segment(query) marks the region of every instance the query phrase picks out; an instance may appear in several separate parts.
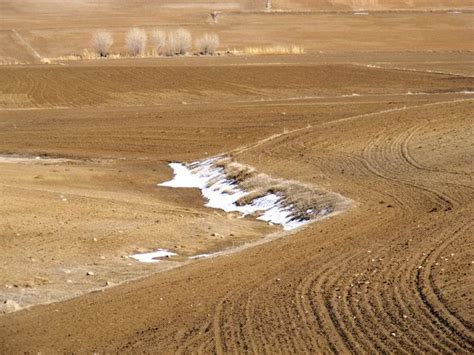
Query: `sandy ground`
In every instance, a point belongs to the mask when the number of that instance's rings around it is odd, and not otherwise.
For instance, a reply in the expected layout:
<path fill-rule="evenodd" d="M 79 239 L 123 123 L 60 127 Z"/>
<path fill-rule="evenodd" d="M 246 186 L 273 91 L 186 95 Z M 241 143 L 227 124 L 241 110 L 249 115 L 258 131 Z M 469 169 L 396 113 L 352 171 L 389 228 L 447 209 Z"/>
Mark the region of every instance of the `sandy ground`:
<path fill-rule="evenodd" d="M 329 22 L 339 29 L 322 41 L 332 53 L 317 53 L 316 43 L 308 55 L 87 61 L 66 61 L 51 65 L 34 65 L 38 58 L 9 28 L 13 28 L 42 55 L 62 55 L 49 36 L 71 38 L 63 53 L 76 49 L 81 38 L 70 31 L 87 33 L 107 11 L 96 11 L 96 2 L 72 2 L 67 9 L 49 1 L 27 9 L 4 0 L 5 20 L 0 55 L 7 61 L 24 61 L 28 65 L 2 65 L 0 74 L 0 297 L 28 308 L 0 316 L 0 352 L 255 352 L 349 352 L 472 353 L 474 349 L 472 182 L 473 164 L 472 120 L 474 88 L 470 14 L 454 15 L 415 12 L 385 13 L 362 19 L 346 14 L 332 22 L 329 14 L 301 14 L 300 28 L 287 42 L 311 41 L 311 34 Z M 297 180 L 341 194 L 355 202 L 347 211 L 286 234 L 277 227 L 205 207 L 198 190 L 161 188 L 156 185 L 171 178 L 170 161 L 193 161 L 225 152 L 273 177 Z M 265 29 L 255 43 L 275 41 L 294 23 L 296 14 L 286 14 L 278 31 L 262 13 L 239 14 L 234 8 L 222 25 L 222 35 L 239 45 L 238 37 L 255 31 L 250 25 Z M 152 265 L 142 264 L 128 257 L 133 253 L 150 251 L 166 247 L 179 255 Z M 190 9 L 185 2 L 175 2 L 191 14 L 198 27 L 208 8 Z M 139 23 L 147 27 L 156 7 L 142 4 L 132 11 L 149 15 Z M 362 32 L 346 33 L 360 21 L 360 31 L 371 31 L 375 37 L 360 47 Z M 67 25 L 56 14 L 80 9 L 80 15 Z M 226 251 L 221 257 L 189 261 L 189 255 Z M 301 10 L 311 3 L 282 1 L 278 4 Z M 176 3 L 161 14 L 171 22 L 176 20 Z M 125 20 L 113 19 L 109 26 L 126 26 L 135 19 L 131 15 Z M 126 12 L 122 2 L 106 2 L 118 14 Z M 330 3 L 343 11 L 358 4 L 334 1 Z M 252 9 L 252 1 L 238 3 L 242 9 Z M 392 42 L 377 41 L 392 35 Z M 382 31 L 388 20 L 390 31 Z"/>
<path fill-rule="evenodd" d="M 105 2 L 87 1 L 87 6 L 78 1 L 70 2 L 44 1 L 34 2 L 29 0 L 21 3 L 4 0 L 0 33 L 3 47 L 0 51 L 0 63 L 40 63 L 42 59 L 50 59 L 82 54 L 85 49 L 90 50 L 92 34 L 98 30 L 108 30 L 115 40 L 111 52 L 125 54 L 125 34 L 130 28 L 140 26 L 149 32 L 155 28 L 165 31 L 181 28 L 189 30 L 196 39 L 205 31 L 219 34 L 221 50 L 241 50 L 249 46 L 301 46 L 310 54 L 350 52 L 382 52 L 415 51 L 422 52 L 445 51 L 472 51 L 474 8 L 470 1 L 449 1 L 451 7 L 462 9 L 461 13 L 451 14 L 441 2 L 430 7 L 436 11 L 373 12 L 366 16 L 356 16 L 352 11 L 332 12 L 318 12 L 313 8 L 311 12 L 253 12 L 222 9 L 218 24 L 209 24 L 210 8 L 184 8 L 170 9 L 162 6 L 169 3 L 159 2 L 137 1 L 132 4 L 124 1 L 109 1 Z M 337 6 L 345 1 L 335 1 L 331 6 L 336 10 L 345 10 Z M 146 51 L 152 52 L 151 40 Z M 412 10 L 421 10 L 419 6 L 412 6 Z M 388 3 L 405 3 L 402 1 L 389 1 Z M 257 3 L 250 8 L 258 8 Z"/>
<path fill-rule="evenodd" d="M 13 300 L 23 307 L 65 299 L 99 288 L 116 284 L 174 266 L 192 256 L 227 249 L 269 233 L 274 229 L 250 220 L 237 220 L 235 215 L 229 215 L 201 207 L 199 193 L 185 194 L 155 187 L 156 182 L 166 180 L 170 174 L 162 162 L 146 161 L 131 164 L 123 160 L 93 161 L 71 161 L 59 164 L 35 159 L 31 162 L 13 163 L 0 163 L 2 171 L 1 193 L 2 237 L 5 242 L 3 250 L 1 280 L 3 298 Z M 130 255 L 152 251 L 162 247 L 172 250 L 179 255 L 159 265 L 145 265 L 130 259 Z"/>

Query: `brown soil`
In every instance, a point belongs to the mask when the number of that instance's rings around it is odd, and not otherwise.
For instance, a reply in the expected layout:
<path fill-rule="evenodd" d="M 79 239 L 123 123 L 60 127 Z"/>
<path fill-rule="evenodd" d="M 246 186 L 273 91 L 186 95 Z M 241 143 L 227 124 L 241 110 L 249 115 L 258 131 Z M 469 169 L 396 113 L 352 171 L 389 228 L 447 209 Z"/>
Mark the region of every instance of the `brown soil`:
<path fill-rule="evenodd" d="M 431 5 L 431 9 L 440 11 L 428 11 L 374 12 L 366 16 L 357 16 L 350 12 L 271 13 L 222 10 L 218 26 L 208 24 L 210 9 L 163 9 L 161 2 L 137 1 L 88 1 L 88 7 L 79 2 L 35 1 L 30 0 L 20 2 L 8 0 L 4 2 L 0 26 L 2 43 L 8 50 L 0 50 L 0 58 L 4 62 L 40 62 L 31 53 L 33 48 L 42 58 L 55 58 L 82 54 L 85 49 L 91 50 L 90 44 L 93 33 L 100 29 L 104 29 L 112 33 L 114 40 L 111 52 L 125 54 L 124 38 L 127 31 L 132 27 L 139 26 L 149 31 L 157 27 L 165 31 L 180 28 L 188 29 L 195 38 L 208 31 L 219 34 L 222 51 L 244 48 L 250 46 L 298 45 L 303 47 L 308 54 L 351 52 L 384 52 L 417 51 L 421 52 L 446 51 L 467 51 L 472 49 L 474 9 L 470 1 L 449 1 L 452 6 L 464 9 L 462 13 L 450 14 L 441 3 Z M 152 48 L 150 40 L 146 51 L 151 52 Z M 403 1 L 389 1 L 389 3 L 403 3 Z M 12 36 L 12 30 L 16 31 L 17 36 Z M 345 10 L 341 6 L 332 9 Z"/>
<path fill-rule="evenodd" d="M 322 55 L 198 58 L 65 62 L 61 65 L 2 65 L 0 71 L 0 301 L 13 300 L 23 307 L 42 304 L 0 316 L 0 353 L 35 352 L 191 352 L 316 353 L 345 352 L 474 353 L 474 295 L 472 122 L 474 81 L 472 74 L 472 45 L 463 39 L 456 42 L 454 33 L 470 33 L 469 17 L 440 17 L 407 25 L 407 14 L 384 14 L 401 28 L 373 34 L 382 38 L 389 33 L 398 39 L 391 44 L 377 45 L 377 52 L 347 53 L 341 40 L 334 53 Z M 203 207 L 203 200 L 197 190 L 161 188 L 155 185 L 172 177 L 168 161 L 192 161 L 225 152 L 238 162 L 252 166 L 271 177 L 297 181 L 341 195 L 355 201 L 347 211 L 286 234 L 274 226 Z M 5 26 L 22 23 L 26 32 L 60 21 L 53 1 L 28 10 L 4 1 Z M 180 255 L 149 266 L 126 258 L 131 254 L 166 247 Z M 222 250 L 229 251 L 211 259 L 185 261 L 187 256 Z M 73 18 L 74 24 L 91 28 L 91 16 Z M 426 26 L 433 26 L 429 36 L 410 37 Z M 422 41 L 424 48 L 437 48 L 439 52 L 411 51 Z M 15 302 L 1 303 L 0 310 L 18 308 Z M 13 153 L 25 159 L 20 162 L 6 163 Z M 67 159 L 49 163 L 35 156 Z M 249 14 L 256 27 L 262 14 Z M 125 12 L 123 3 L 112 2 L 118 12 Z M 234 21 L 246 16 L 237 13 L 229 18 Z M 447 36 L 445 28 L 460 27 Z M 16 58 L 7 47 L 5 56 Z M 177 19 L 171 9 L 165 16 Z M 312 32 L 309 22 L 301 26 Z"/>

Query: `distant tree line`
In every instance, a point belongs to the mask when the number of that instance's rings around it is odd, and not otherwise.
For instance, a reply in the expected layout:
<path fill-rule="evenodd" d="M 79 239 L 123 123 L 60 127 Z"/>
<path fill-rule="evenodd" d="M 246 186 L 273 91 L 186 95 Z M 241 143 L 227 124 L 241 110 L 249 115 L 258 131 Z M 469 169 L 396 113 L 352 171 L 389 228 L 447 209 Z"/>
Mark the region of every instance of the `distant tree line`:
<path fill-rule="evenodd" d="M 186 55 L 192 49 L 192 35 L 187 29 L 180 29 L 173 31 L 165 32 L 157 29 L 150 33 L 151 44 L 153 48 L 153 54 L 160 56 L 169 56 Z M 126 51 L 129 56 L 144 56 L 146 53 L 148 38 L 147 32 L 143 29 L 133 28 L 126 33 L 125 40 Z M 106 31 L 99 31 L 93 34 L 92 41 L 92 47 L 97 56 L 104 57 L 109 57 L 111 47 L 114 42 L 111 33 Z M 195 47 L 198 54 L 205 55 L 214 55 L 219 47 L 219 38 L 217 34 L 206 33 L 195 40 Z"/>

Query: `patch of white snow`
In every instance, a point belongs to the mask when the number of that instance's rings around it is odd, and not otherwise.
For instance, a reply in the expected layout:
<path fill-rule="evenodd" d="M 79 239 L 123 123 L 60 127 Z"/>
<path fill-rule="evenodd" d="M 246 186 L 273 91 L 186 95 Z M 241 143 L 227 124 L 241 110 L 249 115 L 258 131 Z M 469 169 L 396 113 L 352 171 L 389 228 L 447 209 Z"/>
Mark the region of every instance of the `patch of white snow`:
<path fill-rule="evenodd" d="M 131 259 L 132 258 L 144 263 L 155 263 L 160 261 L 161 260 L 156 260 L 156 258 L 162 258 L 164 257 L 178 255 L 165 249 L 159 249 L 156 251 L 148 253 L 144 253 L 131 255 Z"/>
<path fill-rule="evenodd" d="M 212 208 L 221 209 L 227 212 L 239 212 L 244 216 L 256 213 L 262 213 L 257 219 L 272 223 L 281 225 L 285 230 L 289 230 L 301 226 L 309 221 L 295 218 L 292 214 L 292 205 L 284 205 L 280 196 L 273 194 L 268 194 L 264 196 L 253 200 L 250 204 L 242 205 L 237 205 L 237 201 L 242 197 L 249 193 L 239 188 L 237 184 L 226 177 L 224 169 L 213 165 L 217 158 L 212 158 L 206 160 L 193 163 L 186 165 L 179 163 L 170 163 L 169 165 L 173 170 L 174 174 L 174 178 L 170 181 L 159 184 L 159 186 L 178 188 L 199 188 L 203 196 L 207 201 L 205 206 Z"/>

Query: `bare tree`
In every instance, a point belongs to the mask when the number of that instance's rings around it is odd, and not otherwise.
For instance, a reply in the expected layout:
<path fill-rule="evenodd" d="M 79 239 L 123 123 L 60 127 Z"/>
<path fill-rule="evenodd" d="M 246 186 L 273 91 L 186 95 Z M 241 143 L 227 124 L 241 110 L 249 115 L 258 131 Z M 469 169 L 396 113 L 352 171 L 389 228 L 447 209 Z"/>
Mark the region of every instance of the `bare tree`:
<path fill-rule="evenodd" d="M 113 43 L 113 39 L 110 33 L 108 32 L 103 31 L 99 31 L 94 34 L 93 33 L 92 42 L 92 46 L 95 53 L 101 57 L 107 57 L 109 54 L 110 47 L 111 47 Z"/>
<path fill-rule="evenodd" d="M 126 38 L 126 46 L 128 54 L 132 56 L 142 55 L 145 53 L 147 38 L 146 32 L 144 30 L 137 28 L 133 28 L 127 33 Z"/>
<path fill-rule="evenodd" d="M 152 44 L 157 55 L 163 55 L 168 53 L 166 53 L 167 41 L 167 36 L 165 32 L 158 30 L 154 30 L 151 35 L 152 43 Z"/>
<path fill-rule="evenodd" d="M 178 29 L 174 34 L 175 42 L 176 46 L 175 50 L 177 54 L 184 55 L 188 52 L 192 45 L 192 37 L 190 32 L 184 29 Z"/>
<path fill-rule="evenodd" d="M 197 50 L 200 54 L 207 55 L 214 55 L 219 45 L 219 38 L 217 34 L 212 34 L 206 33 L 196 41 L 196 44 Z"/>
<path fill-rule="evenodd" d="M 178 42 L 176 36 L 176 32 L 168 32 L 166 38 L 166 44 L 165 51 L 164 51 L 167 56 L 173 56 L 177 54 L 178 52 Z"/>

